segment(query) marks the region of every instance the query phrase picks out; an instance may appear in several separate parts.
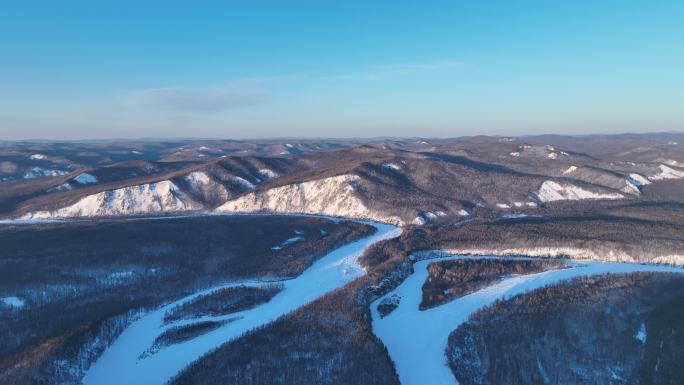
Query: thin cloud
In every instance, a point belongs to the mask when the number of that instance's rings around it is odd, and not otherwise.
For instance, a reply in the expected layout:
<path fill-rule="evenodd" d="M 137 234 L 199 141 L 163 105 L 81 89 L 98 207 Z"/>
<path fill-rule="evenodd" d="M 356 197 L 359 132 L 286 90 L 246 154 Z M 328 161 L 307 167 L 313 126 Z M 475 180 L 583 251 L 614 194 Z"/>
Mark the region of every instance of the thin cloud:
<path fill-rule="evenodd" d="M 124 94 L 120 97 L 123 107 L 141 109 L 153 109 L 163 111 L 199 113 L 210 113 L 261 104 L 267 101 L 272 96 L 271 92 L 263 90 L 268 86 L 301 78 L 301 75 L 282 75 L 269 77 L 239 79 L 224 87 L 193 88 L 189 87 L 167 87 L 136 90 Z"/>
<path fill-rule="evenodd" d="M 126 94 L 121 98 L 125 107 L 164 110 L 182 112 L 198 112 L 203 113 L 220 111 L 259 104 L 267 100 L 269 94 L 262 91 L 225 88 L 196 88 L 168 87 L 137 90 Z"/>
<path fill-rule="evenodd" d="M 383 80 L 394 79 L 404 77 L 424 75 L 432 74 L 438 72 L 463 68 L 467 65 L 460 61 L 445 60 L 447 61 L 438 61 L 422 63 L 386 65 L 374 67 L 365 73 L 345 75 L 340 77 L 345 80 Z"/>

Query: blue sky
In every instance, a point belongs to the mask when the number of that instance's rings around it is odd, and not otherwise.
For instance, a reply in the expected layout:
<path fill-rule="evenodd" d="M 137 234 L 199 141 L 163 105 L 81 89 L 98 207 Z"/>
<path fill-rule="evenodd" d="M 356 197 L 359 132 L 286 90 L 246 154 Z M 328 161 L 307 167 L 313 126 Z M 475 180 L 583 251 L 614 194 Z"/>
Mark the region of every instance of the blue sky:
<path fill-rule="evenodd" d="M 406 136 L 442 137 L 478 134 L 597 133 L 684 130 L 684 4 L 680 1 L 353 1 L 224 1 L 218 2 L 156 1 L 21 1 L 6 2 L 0 15 L 0 139 L 48 138 L 195 137 L 247 138 L 295 136 L 309 137 Z"/>

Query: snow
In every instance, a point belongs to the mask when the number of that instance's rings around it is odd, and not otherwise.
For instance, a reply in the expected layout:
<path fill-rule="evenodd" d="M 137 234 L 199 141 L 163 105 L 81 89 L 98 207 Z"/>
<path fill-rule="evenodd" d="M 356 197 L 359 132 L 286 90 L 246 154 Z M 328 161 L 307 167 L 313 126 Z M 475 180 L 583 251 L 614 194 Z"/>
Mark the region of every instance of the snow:
<path fill-rule="evenodd" d="M 436 259 L 418 261 L 414 265 L 414 273 L 407 278 L 394 290 L 379 298 L 371 304 L 372 324 L 373 332 L 382 340 L 395 364 L 400 381 L 404 385 L 420 385 L 428 383 L 432 385 L 456 384 L 456 380 L 446 362 L 445 351 L 449 334 L 453 331 L 478 309 L 491 304 L 498 299 L 506 298 L 575 277 L 608 273 L 622 273 L 638 271 L 669 271 L 684 272 L 681 268 L 633 264 L 590 262 L 576 263 L 570 260 L 571 268 L 550 271 L 534 274 L 513 276 L 491 286 L 449 302 L 440 306 L 422 311 L 418 309 L 422 295 L 421 288 L 428 275 L 427 266 Z M 402 299 L 396 309 L 382 319 L 377 310 L 377 303 L 395 295 Z M 463 257 L 447 257 L 440 260 L 462 258 Z"/>
<path fill-rule="evenodd" d="M 661 172 L 648 178 L 653 181 L 671 179 L 679 179 L 684 178 L 684 171 L 676 170 L 672 168 L 662 164 L 659 167 L 660 171 Z"/>
<path fill-rule="evenodd" d="M 641 342 L 642 344 L 646 342 L 647 337 L 646 328 L 644 323 L 642 323 L 639 329 L 634 336 L 634 338 Z"/>
<path fill-rule="evenodd" d="M 258 171 L 259 175 L 267 179 L 271 179 L 276 178 L 280 175 L 279 174 L 269 169 L 259 169 Z"/>
<path fill-rule="evenodd" d="M 4 297 L 0 298 L 0 301 L 7 306 L 17 309 L 23 308 L 25 304 L 25 300 L 15 296 L 6 296 L 8 297 Z"/>
<path fill-rule="evenodd" d="M 141 152 L 136 150 L 132 150 L 131 153 L 136 155 L 140 155 L 141 153 Z"/>
<path fill-rule="evenodd" d="M 73 204 L 56 210 L 31 212 L 25 215 L 19 219 L 43 219 L 67 217 L 81 217 L 127 215 L 182 211 L 197 209 L 201 207 L 184 194 L 173 182 L 167 180 L 159 182 L 126 187 L 114 190 L 110 190 L 86 196 Z"/>
<path fill-rule="evenodd" d="M 509 155 L 514 157 L 518 157 L 520 156 L 520 152 L 510 152 Z"/>
<path fill-rule="evenodd" d="M 546 180 L 541 186 L 537 194 L 540 201 L 544 202 L 548 202 L 564 200 L 602 199 L 620 199 L 625 197 L 622 194 L 616 193 L 600 193 L 587 190 L 571 184 L 561 184 L 554 181 Z"/>
<path fill-rule="evenodd" d="M 524 214 L 507 214 L 503 215 L 503 218 L 510 219 L 518 219 L 528 217 L 528 215 Z"/>
<path fill-rule="evenodd" d="M 441 211 L 437 211 L 436 215 L 437 213 L 437 217 L 438 216 L 442 217 L 447 216 L 446 212 L 439 210 Z"/>
<path fill-rule="evenodd" d="M 503 203 L 498 203 L 497 205 L 496 203 L 496 207 L 497 207 L 501 209 L 509 209 L 511 208 L 510 205 Z"/>
<path fill-rule="evenodd" d="M 628 179 L 625 179 L 625 187 L 622 188 L 621 191 L 627 193 L 631 194 L 640 195 L 641 194 L 641 190 L 639 188 L 640 185 L 637 182 L 630 178 L 626 178 Z"/>
<path fill-rule="evenodd" d="M 437 217 L 438 216 L 431 212 L 422 212 L 419 216 L 415 218 L 412 222 L 414 225 L 418 225 L 420 226 L 425 224 L 437 218 Z"/>
<path fill-rule="evenodd" d="M 577 167 L 575 166 L 571 166 L 562 173 L 564 174 L 568 174 L 573 172 L 577 170 Z"/>
<path fill-rule="evenodd" d="M 200 191 L 202 185 L 206 185 L 210 183 L 211 179 L 205 172 L 199 171 L 195 171 L 185 176 L 184 179 L 188 182 L 192 189 L 196 191 Z"/>
<path fill-rule="evenodd" d="M 273 321 L 357 278 L 366 272 L 358 266 L 358 259 L 367 247 L 381 240 L 398 236 L 402 230 L 390 225 L 370 222 L 363 222 L 377 228 L 377 233 L 346 245 L 332 251 L 317 261 L 296 278 L 280 281 L 284 288 L 268 302 L 254 308 L 225 316 L 205 317 L 190 321 L 180 321 L 184 324 L 201 320 L 223 320 L 236 317 L 240 318 L 198 337 L 163 348 L 156 353 L 139 359 L 140 354 L 147 350 L 158 336 L 168 328 L 179 325 L 179 323 L 163 326 L 164 315 L 169 309 L 225 287 L 238 286 L 251 286 L 256 287 L 271 283 L 263 281 L 242 281 L 224 285 L 201 291 L 164 306 L 143 316 L 131 324 L 104 352 L 87 372 L 83 380 L 83 385 L 160 385 L 165 383 L 182 369 L 200 357 L 227 342 L 240 336 L 249 331 Z"/>
<path fill-rule="evenodd" d="M 293 148 L 295 146 L 291 145 L 293 144 L 287 143 L 284 145 L 289 148 Z"/>
<path fill-rule="evenodd" d="M 38 154 L 33 154 L 29 156 L 29 159 L 34 160 L 43 160 L 47 158 L 47 156 L 46 155 L 37 153 Z"/>
<path fill-rule="evenodd" d="M 662 255 L 651 257 L 644 256 L 643 254 L 629 254 L 628 252 L 620 250 L 613 250 L 606 253 L 598 254 L 595 249 L 589 248 L 554 246 L 531 246 L 533 247 L 491 248 L 454 248 L 446 250 L 446 252 L 462 255 L 484 255 L 507 256 L 516 256 L 523 255 L 537 257 L 569 257 L 574 259 L 604 261 L 638 263 L 648 259 L 650 263 L 684 266 L 684 254 Z"/>
<path fill-rule="evenodd" d="M 651 184 L 651 182 L 647 179 L 641 175 L 636 173 L 631 173 L 629 174 L 630 182 L 638 186 L 641 186 Z"/>
<path fill-rule="evenodd" d="M 337 216 L 369 219 L 389 223 L 399 224 L 403 222 L 399 217 L 387 216 L 371 210 L 355 195 L 354 184 L 359 181 L 360 177 L 350 174 L 336 176 L 281 186 L 262 191 L 251 192 L 229 201 L 218 207 L 215 211 L 222 212 L 263 212 L 298 213 Z"/>
<path fill-rule="evenodd" d="M 552 153 L 547 154 L 547 157 L 551 159 L 556 159 L 558 158 L 558 154 L 554 152 L 550 152 Z"/>
<path fill-rule="evenodd" d="M 514 202 L 513 201 L 513 206 L 518 207 L 518 208 L 523 206 L 523 203 L 521 202 L 516 202 L 518 201 Z"/>
<path fill-rule="evenodd" d="M 89 184 L 98 183 L 98 182 L 97 178 L 93 175 L 88 173 L 82 173 L 73 179 L 78 183 L 81 184 Z"/>
<path fill-rule="evenodd" d="M 381 165 L 381 166 L 386 169 L 391 169 L 397 171 L 401 170 L 401 167 L 393 163 L 385 163 Z"/>
<path fill-rule="evenodd" d="M 256 186 L 254 184 L 243 178 L 238 176 L 236 176 L 232 178 L 232 181 L 248 189 L 254 189 Z"/>
<path fill-rule="evenodd" d="M 110 273 L 109 278 L 118 280 L 131 278 L 133 276 L 133 272 L 131 271 L 124 271 L 120 272 Z"/>
<path fill-rule="evenodd" d="M 67 191 L 69 191 L 73 190 L 73 186 L 67 182 L 55 187 L 48 189 L 47 192 Z"/>
<path fill-rule="evenodd" d="M 538 207 L 537 203 L 530 201 L 528 202 L 526 202 L 526 204 L 528 207 L 532 207 L 533 208 Z"/>
<path fill-rule="evenodd" d="M 461 216 L 467 216 L 471 214 L 467 211 L 468 210 L 462 209 L 460 210 L 459 210 L 458 214 Z"/>
<path fill-rule="evenodd" d="M 205 146 L 202 146 L 198 148 L 200 151 L 205 151 L 209 150 L 209 148 Z"/>
<path fill-rule="evenodd" d="M 304 240 L 304 238 L 300 236 L 295 236 L 284 241 L 280 244 L 276 246 L 271 247 L 271 250 L 279 250 L 293 243 L 295 243 L 299 241 Z"/>
<path fill-rule="evenodd" d="M 29 171 L 23 174 L 23 179 L 32 179 L 40 177 L 57 176 L 62 176 L 68 174 L 68 172 L 62 170 L 54 169 L 46 169 L 39 167 L 34 167 Z"/>

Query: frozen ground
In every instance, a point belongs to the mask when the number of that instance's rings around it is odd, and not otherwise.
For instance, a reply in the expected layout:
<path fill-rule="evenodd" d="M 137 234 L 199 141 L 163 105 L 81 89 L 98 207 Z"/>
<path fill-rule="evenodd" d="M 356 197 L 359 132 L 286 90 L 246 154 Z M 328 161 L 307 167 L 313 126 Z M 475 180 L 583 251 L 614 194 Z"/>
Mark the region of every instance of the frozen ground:
<path fill-rule="evenodd" d="M 371 306 L 374 333 L 380 338 L 387 347 L 391 358 L 395 363 L 400 380 L 403 385 L 420 385 L 424 384 L 441 385 L 457 383 L 446 362 L 445 350 L 449 334 L 468 319 L 469 315 L 478 309 L 492 303 L 497 299 L 506 298 L 567 279 L 584 275 L 593 275 L 607 273 L 622 273 L 640 271 L 675 271 L 684 273 L 684 269 L 672 267 L 621 263 L 587 262 L 568 261 L 572 268 L 519 276 L 514 276 L 494 285 L 444 304 L 424 311 L 419 310 L 422 294 L 421 288 L 428 275 L 427 268 L 429 263 L 439 260 L 462 258 L 453 256 L 417 262 L 414 266 L 415 273 L 408 277 L 399 287 L 373 302 Z M 399 306 L 382 319 L 378 313 L 377 304 L 385 298 L 396 295 L 401 298 Z"/>
<path fill-rule="evenodd" d="M 193 339 L 165 347 L 154 354 L 143 358 L 139 358 L 154 342 L 155 338 L 165 331 L 168 327 L 192 323 L 186 320 L 164 326 L 163 321 L 164 314 L 171 308 L 200 296 L 225 287 L 240 285 L 260 286 L 271 282 L 237 282 L 201 291 L 164 306 L 149 313 L 133 323 L 126 329 L 91 367 L 83 380 L 84 385 L 94 384 L 99 385 L 141 384 L 148 385 L 163 384 L 192 362 L 213 349 L 253 329 L 273 321 L 364 274 L 364 270 L 359 267 L 357 259 L 367 247 L 381 240 L 398 236 L 401 230 L 395 226 L 366 221 L 361 222 L 377 227 L 377 232 L 370 236 L 336 249 L 320 259 L 296 278 L 282 281 L 284 289 L 268 302 L 255 308 L 225 316 L 213 317 L 203 317 L 194 321 L 218 320 L 239 317 L 239 319 Z"/>

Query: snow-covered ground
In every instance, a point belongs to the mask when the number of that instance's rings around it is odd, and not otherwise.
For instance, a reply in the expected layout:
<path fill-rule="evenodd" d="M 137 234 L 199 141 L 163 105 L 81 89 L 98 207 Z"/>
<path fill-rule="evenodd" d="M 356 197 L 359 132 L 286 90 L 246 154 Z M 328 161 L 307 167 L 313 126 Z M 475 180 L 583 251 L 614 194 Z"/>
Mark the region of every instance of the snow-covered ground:
<path fill-rule="evenodd" d="M 14 296 L 6 296 L 8 297 L 4 297 L 0 298 L 0 302 L 1 302 L 7 306 L 17 309 L 21 308 L 25 305 L 25 301 L 22 299 L 18 297 Z"/>
<path fill-rule="evenodd" d="M 625 197 L 622 194 L 616 193 L 602 193 L 590 191 L 571 184 L 562 184 L 554 181 L 546 180 L 541 186 L 537 194 L 538 197 L 541 202 L 549 202 L 563 200 L 603 199 L 620 199 Z"/>
<path fill-rule="evenodd" d="M 228 286 L 243 285 L 259 286 L 268 282 L 240 282 L 204 290 L 176 301 L 149 313 L 133 323 L 126 329 L 90 368 L 83 381 L 84 385 L 94 384 L 99 385 L 139 384 L 144 385 L 163 384 L 189 364 L 220 345 L 262 325 L 269 323 L 366 273 L 358 264 L 358 258 L 368 246 L 381 240 L 398 236 L 401 230 L 395 226 L 367 221 L 362 222 L 376 227 L 377 232 L 370 236 L 336 249 L 320 259 L 296 278 L 282 281 L 285 288 L 268 302 L 255 308 L 226 316 L 212 317 L 202 317 L 202 320 L 221 320 L 229 318 L 241 317 L 214 330 L 190 340 L 165 347 L 153 354 L 140 359 L 141 353 L 145 352 L 153 343 L 156 338 L 168 328 L 178 324 L 163 325 L 164 314 L 176 305 L 190 301 L 197 297 Z M 189 323 L 185 319 L 182 324 Z"/>
<path fill-rule="evenodd" d="M 97 178 L 93 175 L 88 173 L 82 173 L 73 179 L 78 183 L 83 184 L 91 184 L 98 183 L 98 182 Z"/>
<path fill-rule="evenodd" d="M 437 260 L 464 258 L 451 256 L 444 258 L 419 261 L 414 264 L 414 273 L 394 290 L 379 298 L 371 304 L 373 331 L 387 347 L 391 358 L 395 363 L 400 380 L 403 385 L 420 385 L 424 384 L 439 385 L 447 384 L 452 385 L 457 383 L 446 361 L 445 352 L 449 335 L 474 312 L 478 309 L 493 303 L 497 299 L 506 298 L 577 276 L 642 271 L 675 271 L 684 273 L 684 269 L 664 266 L 619 263 L 579 262 L 569 261 L 571 268 L 526 275 L 514 276 L 489 287 L 434 308 L 423 311 L 419 310 L 422 294 L 421 288 L 428 275 L 427 268 L 428 264 Z M 377 305 L 380 301 L 393 296 L 401 297 L 399 306 L 383 318 L 378 314 Z"/>

